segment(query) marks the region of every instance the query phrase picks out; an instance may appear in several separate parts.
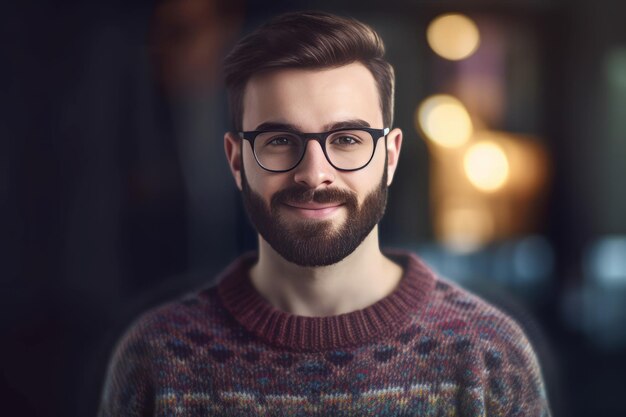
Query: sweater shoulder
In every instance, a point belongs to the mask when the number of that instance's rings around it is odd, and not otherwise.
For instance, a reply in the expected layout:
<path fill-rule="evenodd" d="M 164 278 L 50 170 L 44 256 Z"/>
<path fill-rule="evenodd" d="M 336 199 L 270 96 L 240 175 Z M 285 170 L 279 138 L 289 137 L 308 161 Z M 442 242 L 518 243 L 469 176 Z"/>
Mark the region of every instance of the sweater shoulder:
<path fill-rule="evenodd" d="M 439 330 L 469 337 L 478 343 L 486 347 L 493 345 L 511 348 L 515 347 L 525 350 L 533 350 L 523 329 L 515 319 L 497 307 L 455 283 L 442 278 L 437 278 L 434 290 L 427 308 L 427 316 L 432 326 L 436 326 Z"/>
<path fill-rule="evenodd" d="M 209 288 L 193 292 L 145 311 L 132 321 L 119 340 L 115 349 L 118 355 L 126 352 L 130 349 L 136 351 L 139 346 L 141 351 L 148 356 L 159 355 L 160 350 L 175 351 L 185 348 L 176 348 L 193 342 L 202 343 L 208 341 L 221 331 L 227 318 L 224 310 L 216 294 L 215 286 Z"/>
<path fill-rule="evenodd" d="M 468 386 L 473 386 L 479 380 L 492 400 L 490 407 L 502 411 L 496 415 L 512 415 L 513 409 L 533 410 L 527 415 L 549 415 L 549 409 L 539 361 L 531 342 L 518 322 L 497 307 L 455 284 L 444 279 L 438 278 L 429 305 L 426 317 L 431 316 L 428 325 L 431 334 L 436 335 L 449 352 L 454 352 L 455 357 L 463 367 L 469 370 L 466 382 Z M 516 392 L 522 400 L 517 408 L 512 407 L 510 394 Z"/>
<path fill-rule="evenodd" d="M 164 364 L 177 364 L 176 360 L 189 356 L 192 352 L 192 341 L 200 342 L 209 340 L 211 323 L 215 323 L 219 308 L 215 302 L 214 290 L 206 290 L 176 300 L 149 310 L 134 320 L 117 343 L 108 366 L 100 404 L 99 416 L 104 417 L 124 415 L 152 415 L 155 392 L 158 385 L 159 371 Z"/>

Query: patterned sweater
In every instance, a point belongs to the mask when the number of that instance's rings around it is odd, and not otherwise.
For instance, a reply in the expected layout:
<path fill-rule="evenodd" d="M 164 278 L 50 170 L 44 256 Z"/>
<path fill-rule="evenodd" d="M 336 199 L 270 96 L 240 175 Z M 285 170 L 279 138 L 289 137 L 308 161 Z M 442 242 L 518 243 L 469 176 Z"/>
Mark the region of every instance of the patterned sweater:
<path fill-rule="evenodd" d="M 118 344 L 108 369 L 99 416 L 407 416 L 550 416 L 540 371 L 534 352 L 519 326 L 501 312 L 457 286 L 437 277 L 415 256 L 407 253 L 387 255 L 405 268 L 403 278 L 392 294 L 365 309 L 342 315 L 318 318 L 290 315 L 271 306 L 252 286 L 248 272 L 256 255 L 242 256 L 224 272 L 218 285 L 149 312 L 136 321 Z"/>

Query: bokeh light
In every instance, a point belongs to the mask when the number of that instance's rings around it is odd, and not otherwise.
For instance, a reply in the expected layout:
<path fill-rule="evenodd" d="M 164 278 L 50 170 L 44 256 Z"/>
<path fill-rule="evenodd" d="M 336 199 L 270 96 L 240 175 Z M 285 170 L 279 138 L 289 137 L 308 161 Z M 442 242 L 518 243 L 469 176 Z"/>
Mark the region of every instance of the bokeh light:
<path fill-rule="evenodd" d="M 491 192 L 500 189 L 505 183 L 509 176 L 509 163 L 507 157 L 501 147 L 493 142 L 484 141 L 471 146 L 464 155 L 464 166 L 465 172 L 470 182 L 477 188 L 482 191 Z"/>
<path fill-rule="evenodd" d="M 433 51 L 442 57 L 451 60 L 459 60 L 467 58 L 475 52 L 480 43 L 480 34 L 477 25 L 469 17 L 459 14 L 446 14 L 438 17 L 430 23 L 427 29 L 427 40 Z"/>
<path fill-rule="evenodd" d="M 619 288 L 626 289 L 626 237 L 618 235 L 614 235 L 604 237 L 594 242 L 586 251 L 583 261 L 587 285 L 595 286 L 607 289 L 614 289 Z"/>
<path fill-rule="evenodd" d="M 443 211 L 440 225 L 442 234 L 443 244 L 450 250 L 456 253 L 468 253 L 478 250 L 493 238 L 495 226 L 494 221 L 487 209 L 478 205 L 466 204 L 465 206 L 457 207 L 448 207 Z"/>
<path fill-rule="evenodd" d="M 464 105 L 457 99 L 449 95 L 435 95 L 424 100 L 417 110 L 416 120 L 418 129 L 422 131 L 428 139 L 441 146 L 448 148 L 458 147 L 466 143 L 469 139 L 473 131 L 473 127 L 471 119 Z"/>

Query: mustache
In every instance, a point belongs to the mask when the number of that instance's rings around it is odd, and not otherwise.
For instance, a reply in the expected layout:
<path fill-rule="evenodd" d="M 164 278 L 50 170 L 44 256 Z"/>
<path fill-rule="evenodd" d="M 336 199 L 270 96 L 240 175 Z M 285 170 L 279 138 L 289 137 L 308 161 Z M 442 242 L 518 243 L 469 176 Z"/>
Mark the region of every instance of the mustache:
<path fill-rule="evenodd" d="M 313 202 L 322 204 L 329 203 L 342 203 L 348 206 L 357 207 L 358 203 L 356 193 L 346 190 L 335 188 L 329 188 L 316 190 L 302 185 L 295 185 L 276 192 L 271 199 L 271 206 L 275 207 L 277 204 L 294 203 L 308 203 Z"/>

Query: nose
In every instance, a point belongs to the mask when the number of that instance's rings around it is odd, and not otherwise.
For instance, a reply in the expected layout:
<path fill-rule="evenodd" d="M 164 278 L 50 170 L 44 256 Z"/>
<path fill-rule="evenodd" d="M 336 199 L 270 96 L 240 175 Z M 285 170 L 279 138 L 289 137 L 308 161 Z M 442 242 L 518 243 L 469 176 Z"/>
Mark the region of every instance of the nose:
<path fill-rule="evenodd" d="M 329 186 L 335 179 L 335 168 L 328 162 L 320 145 L 316 140 L 309 140 L 306 146 L 305 153 L 302 160 L 294 170 L 294 181 L 313 189 L 325 184 Z"/>

